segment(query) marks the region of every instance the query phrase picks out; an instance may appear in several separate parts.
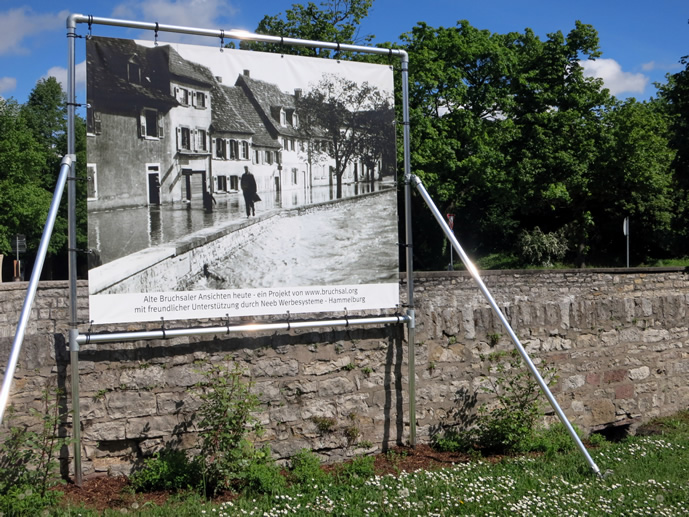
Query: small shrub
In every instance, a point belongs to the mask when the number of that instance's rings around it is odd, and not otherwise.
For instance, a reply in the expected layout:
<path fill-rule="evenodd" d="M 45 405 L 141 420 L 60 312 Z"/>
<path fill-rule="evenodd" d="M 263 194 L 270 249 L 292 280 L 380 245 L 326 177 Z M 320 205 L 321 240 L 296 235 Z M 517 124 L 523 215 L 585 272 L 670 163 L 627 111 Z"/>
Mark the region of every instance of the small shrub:
<path fill-rule="evenodd" d="M 569 451 L 575 449 L 575 443 L 564 425 L 558 421 L 549 428 L 540 430 L 535 434 L 535 438 L 528 450 L 544 452 L 547 456 L 551 456 L 556 453 Z M 574 426 L 575 431 L 581 439 L 581 433 L 578 428 Z"/>
<path fill-rule="evenodd" d="M 562 260 L 568 251 L 568 245 L 564 228 L 554 232 L 544 233 L 537 225 L 532 232 L 524 231 L 519 235 L 517 245 L 517 252 L 521 260 L 526 264 L 547 267 L 552 267 L 553 262 Z"/>
<path fill-rule="evenodd" d="M 350 462 L 342 466 L 338 474 L 339 478 L 352 484 L 358 484 L 375 475 L 375 470 L 374 468 L 375 456 L 357 456 Z"/>
<path fill-rule="evenodd" d="M 244 480 L 247 491 L 260 494 L 269 494 L 273 495 L 281 493 L 286 487 L 286 479 L 280 474 L 280 469 L 274 462 L 252 461 L 247 468 Z"/>
<path fill-rule="evenodd" d="M 203 474 L 207 492 L 215 493 L 223 489 L 231 489 L 244 476 L 246 469 L 257 453 L 252 443 L 245 437 L 250 433 L 261 434 L 262 427 L 253 413 L 259 406 L 259 398 L 251 392 L 252 382 L 242 381 L 243 371 L 236 362 L 231 368 L 213 365 L 205 375 L 207 381 L 200 386 L 206 389 L 201 396 L 203 402 L 198 412 L 201 418 L 199 424 L 202 430 L 200 434 L 202 443 L 200 456 L 203 460 Z"/>
<path fill-rule="evenodd" d="M 521 357 L 515 349 L 509 353 L 501 352 L 490 354 L 485 358 L 491 365 L 497 376 L 490 379 L 490 387 L 482 388 L 485 392 L 495 395 L 498 405 L 491 409 L 484 405 L 479 408 L 476 420 L 476 441 L 482 448 L 493 451 L 506 453 L 515 452 L 523 452 L 531 449 L 535 439 L 535 425 L 542 412 L 539 402 L 540 389 L 536 381 L 522 363 Z M 546 367 L 542 375 L 547 385 L 555 381 L 555 371 Z"/>
<path fill-rule="evenodd" d="M 322 485 L 329 478 L 328 474 L 321 469 L 319 458 L 311 451 L 307 449 L 302 449 L 290 459 L 291 467 L 290 476 L 291 482 L 301 485 L 305 488 L 316 485 Z"/>
<path fill-rule="evenodd" d="M 202 465 L 199 458 L 190 461 L 184 451 L 176 450 L 165 450 L 144 461 L 144 467 L 130 475 L 130 483 L 136 492 L 147 492 L 161 490 L 179 490 L 194 489 L 199 487 L 202 479 Z"/>
<path fill-rule="evenodd" d="M 444 432 L 442 436 L 434 438 L 433 447 L 442 452 L 466 452 L 473 447 L 473 437 L 471 432 L 465 432 L 451 429 Z"/>

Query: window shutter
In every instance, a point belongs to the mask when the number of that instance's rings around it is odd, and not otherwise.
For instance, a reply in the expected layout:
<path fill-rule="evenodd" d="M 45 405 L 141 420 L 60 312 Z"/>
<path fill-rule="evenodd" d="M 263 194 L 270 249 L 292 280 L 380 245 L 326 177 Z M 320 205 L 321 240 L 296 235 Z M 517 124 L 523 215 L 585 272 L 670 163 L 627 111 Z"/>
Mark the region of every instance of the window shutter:
<path fill-rule="evenodd" d="M 179 151 L 180 147 L 181 130 L 178 126 L 176 129 L 176 147 Z"/>
<path fill-rule="evenodd" d="M 164 120 L 160 115 L 158 118 L 158 137 L 160 138 L 164 138 Z"/>
<path fill-rule="evenodd" d="M 146 130 L 146 121 L 145 114 L 142 113 L 140 116 L 140 137 L 145 138 L 147 133 Z"/>

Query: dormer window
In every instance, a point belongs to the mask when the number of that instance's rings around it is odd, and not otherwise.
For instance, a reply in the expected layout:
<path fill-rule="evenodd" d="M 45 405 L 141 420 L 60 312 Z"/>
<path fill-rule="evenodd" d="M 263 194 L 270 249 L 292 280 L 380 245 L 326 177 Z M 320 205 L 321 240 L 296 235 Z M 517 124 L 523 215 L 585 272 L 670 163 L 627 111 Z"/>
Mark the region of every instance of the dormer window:
<path fill-rule="evenodd" d="M 127 68 L 128 80 L 130 83 L 141 84 L 141 71 L 139 63 L 136 61 L 135 57 L 132 57 L 127 64 Z"/>
<path fill-rule="evenodd" d="M 287 114 L 283 108 L 281 108 L 280 113 L 280 124 L 281 126 L 286 127 L 287 125 Z"/>

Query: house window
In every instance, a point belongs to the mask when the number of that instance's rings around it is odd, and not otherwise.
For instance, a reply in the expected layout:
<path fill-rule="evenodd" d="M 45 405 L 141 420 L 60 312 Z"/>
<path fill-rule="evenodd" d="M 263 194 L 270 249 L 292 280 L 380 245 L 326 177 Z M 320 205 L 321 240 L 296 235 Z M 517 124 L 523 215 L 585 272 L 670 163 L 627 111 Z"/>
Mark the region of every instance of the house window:
<path fill-rule="evenodd" d="M 217 190 L 220 191 L 227 191 L 227 177 L 225 176 L 218 176 L 217 179 Z"/>
<path fill-rule="evenodd" d="M 287 115 L 284 109 L 281 109 L 280 112 L 280 125 L 284 127 L 285 126 L 287 125 Z"/>
<path fill-rule="evenodd" d="M 295 185 L 297 184 L 297 177 L 298 169 L 296 168 L 292 168 L 291 172 L 292 174 L 292 184 Z"/>
<path fill-rule="evenodd" d="M 239 177 L 235 175 L 231 176 L 230 177 L 230 186 L 231 190 L 239 190 Z"/>
<path fill-rule="evenodd" d="M 272 164 L 273 162 L 273 152 L 271 151 L 265 151 L 265 160 L 267 164 Z"/>
<path fill-rule="evenodd" d="M 218 138 L 215 140 L 216 144 L 216 150 L 215 157 L 221 159 L 225 159 L 226 157 L 226 142 L 223 138 Z"/>
<path fill-rule="evenodd" d="M 262 163 L 261 162 L 261 151 L 257 150 L 255 150 L 254 155 L 254 159 L 253 163 L 258 164 Z"/>
<path fill-rule="evenodd" d="M 87 132 L 91 134 L 101 134 L 102 127 L 101 124 L 101 113 L 96 111 L 89 107 L 87 107 Z"/>
<path fill-rule="evenodd" d="M 157 110 L 146 108 L 142 110 L 140 118 L 140 133 L 143 138 L 163 138 L 163 122 Z"/>
<path fill-rule="evenodd" d="M 206 94 L 202 92 L 196 92 L 195 96 L 196 98 L 196 107 L 199 108 L 206 108 Z"/>
<path fill-rule="evenodd" d="M 245 141 L 242 142 L 241 151 L 241 158 L 245 160 L 250 158 L 249 157 L 249 143 Z"/>
<path fill-rule="evenodd" d="M 207 131 L 203 129 L 198 129 L 197 132 L 197 150 L 202 151 L 206 151 L 208 150 L 207 145 Z"/>
<path fill-rule="evenodd" d="M 177 88 L 176 95 L 176 100 L 182 104 L 183 105 L 189 105 L 189 90 L 185 88 Z"/>
<path fill-rule="evenodd" d="M 87 199 L 91 199 L 94 200 L 98 199 L 97 178 L 97 164 L 87 164 Z"/>
<path fill-rule="evenodd" d="M 239 144 L 237 140 L 231 140 L 229 141 L 230 149 L 230 159 L 237 160 L 239 159 Z"/>
<path fill-rule="evenodd" d="M 293 112 L 292 117 L 292 124 L 294 128 L 298 128 L 299 126 L 299 121 L 298 116 L 296 112 Z"/>
<path fill-rule="evenodd" d="M 185 150 L 191 150 L 191 133 L 189 127 L 180 127 L 179 130 L 179 148 Z"/>
<path fill-rule="evenodd" d="M 129 61 L 127 67 L 128 78 L 129 82 L 139 84 L 141 83 L 141 73 L 139 64 L 133 61 Z"/>

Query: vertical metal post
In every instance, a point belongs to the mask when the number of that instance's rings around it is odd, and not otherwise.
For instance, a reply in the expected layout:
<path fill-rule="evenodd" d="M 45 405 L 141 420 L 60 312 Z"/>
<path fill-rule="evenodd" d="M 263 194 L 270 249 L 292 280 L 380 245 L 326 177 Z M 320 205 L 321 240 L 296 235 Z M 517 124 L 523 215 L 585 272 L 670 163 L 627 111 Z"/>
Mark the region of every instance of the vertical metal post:
<path fill-rule="evenodd" d="M 405 231 L 407 291 L 408 308 L 407 313 L 409 317 L 407 325 L 408 331 L 408 379 L 409 413 L 409 443 L 413 448 L 416 444 L 416 411 L 415 388 L 415 321 L 414 298 L 413 256 L 411 189 L 410 142 L 410 126 L 408 75 L 408 56 L 405 51 L 402 56 L 401 63 L 401 73 L 403 100 L 403 134 L 404 168 L 405 221 Z"/>
<path fill-rule="evenodd" d="M 78 334 L 77 325 L 77 259 L 76 250 L 77 246 L 76 231 L 76 176 L 75 163 L 71 163 L 68 185 L 68 248 L 69 304 L 70 323 L 69 338 L 71 373 L 72 417 L 73 430 L 75 482 L 77 486 L 81 486 L 82 482 L 81 447 L 79 393 L 78 346 L 76 339 Z M 68 58 L 67 131 L 68 154 L 75 156 L 75 119 L 76 97 L 75 61 L 76 19 L 74 14 L 67 18 Z"/>

